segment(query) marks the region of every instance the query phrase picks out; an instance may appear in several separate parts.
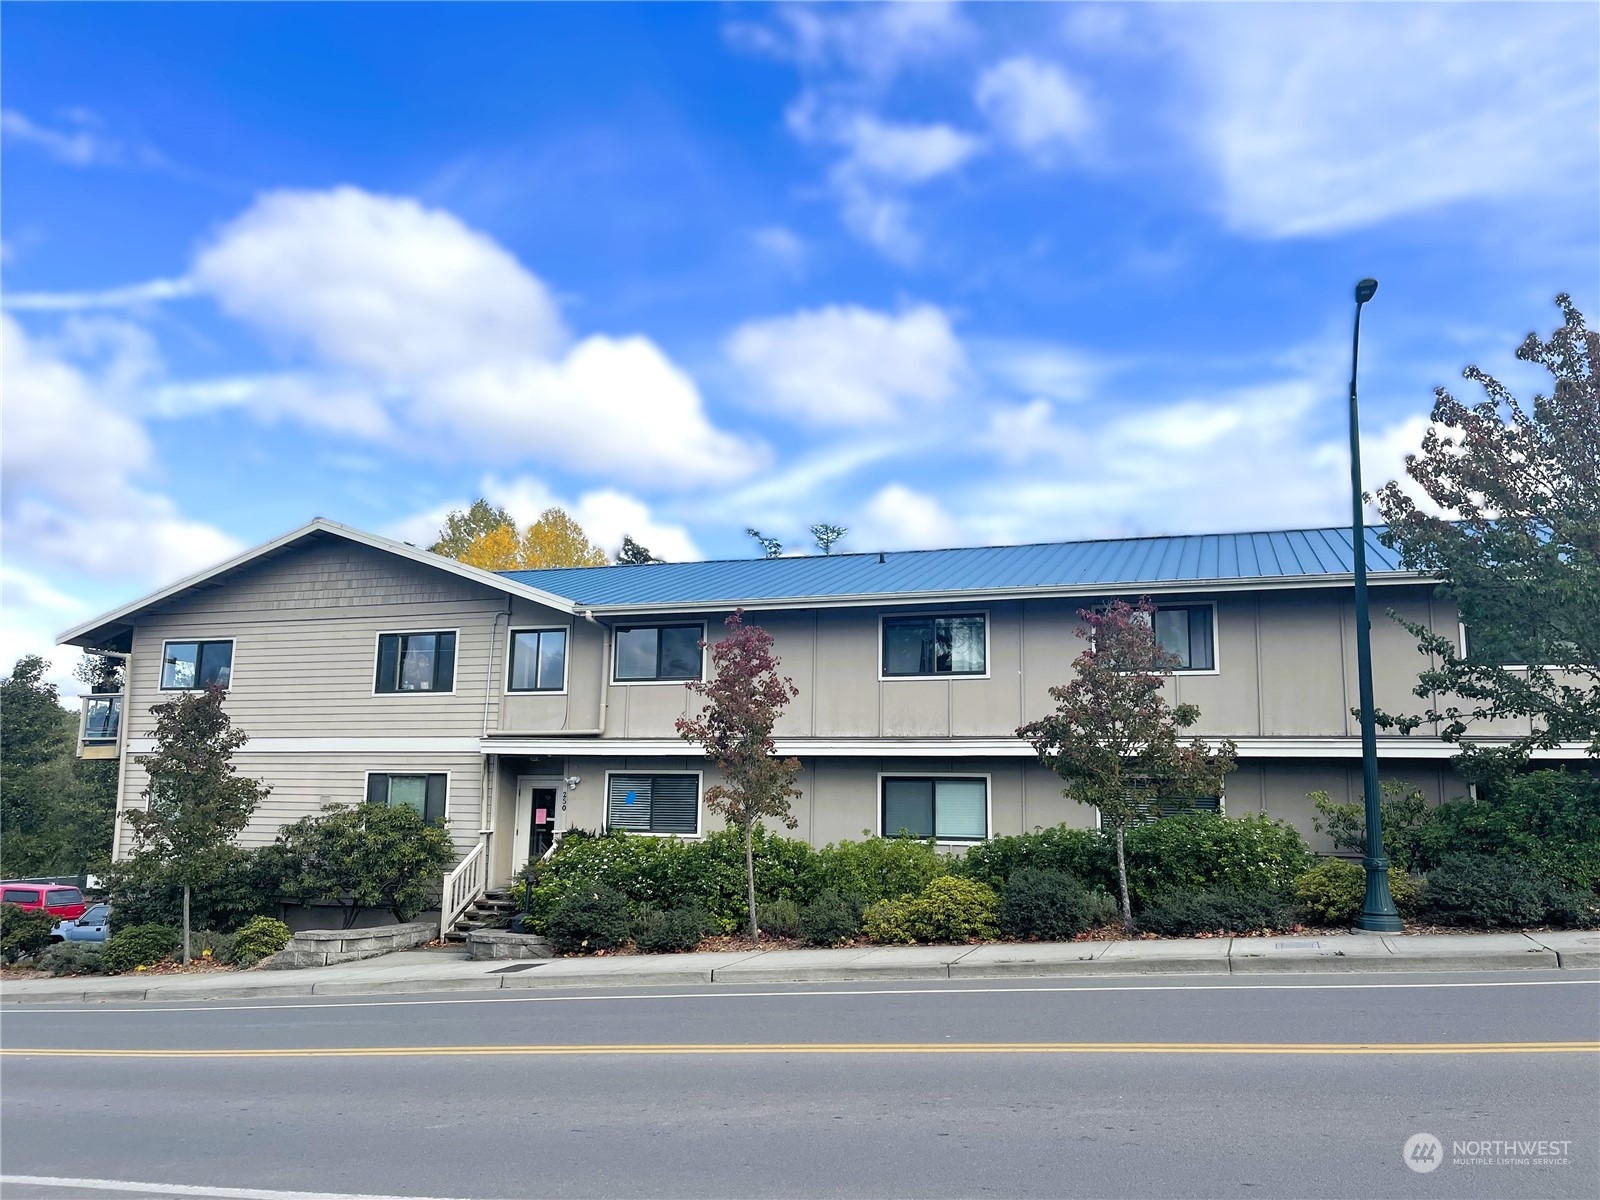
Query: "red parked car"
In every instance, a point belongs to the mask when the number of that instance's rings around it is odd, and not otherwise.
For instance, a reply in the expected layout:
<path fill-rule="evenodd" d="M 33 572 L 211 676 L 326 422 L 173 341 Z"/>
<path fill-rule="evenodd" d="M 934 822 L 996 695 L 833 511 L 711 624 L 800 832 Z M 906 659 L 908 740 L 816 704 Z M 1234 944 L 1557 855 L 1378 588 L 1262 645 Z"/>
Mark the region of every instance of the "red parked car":
<path fill-rule="evenodd" d="M 26 910 L 42 909 L 61 919 L 75 919 L 83 915 L 89 904 L 78 887 L 50 884 L 0 882 L 0 903 L 14 904 Z"/>

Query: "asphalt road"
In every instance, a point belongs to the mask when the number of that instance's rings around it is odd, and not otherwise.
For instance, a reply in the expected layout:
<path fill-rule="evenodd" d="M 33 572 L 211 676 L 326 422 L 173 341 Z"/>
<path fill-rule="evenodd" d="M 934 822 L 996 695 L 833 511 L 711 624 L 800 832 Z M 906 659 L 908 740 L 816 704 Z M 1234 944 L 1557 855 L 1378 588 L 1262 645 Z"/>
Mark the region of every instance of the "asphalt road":
<path fill-rule="evenodd" d="M 1263 1197 L 1596 1197 L 1600 1185 L 1600 977 L 1568 971 L 1429 976 L 1115 979 L 972 984 L 675 989 L 618 995 L 588 990 L 558 993 L 8 1009 L 1 1018 L 0 1155 L 3 1197 L 262 1196 L 288 1192 L 444 1197 L 998 1196 Z M 1407 1168 L 1401 1146 L 1422 1131 L 1441 1140 L 1440 1166 L 1425 1174 Z M 1455 1142 L 1497 1140 L 1568 1142 L 1563 1151 L 1477 1148 L 1478 1163 L 1456 1162 Z M 124 1182 L 120 1191 L 92 1190 L 82 1179 Z"/>

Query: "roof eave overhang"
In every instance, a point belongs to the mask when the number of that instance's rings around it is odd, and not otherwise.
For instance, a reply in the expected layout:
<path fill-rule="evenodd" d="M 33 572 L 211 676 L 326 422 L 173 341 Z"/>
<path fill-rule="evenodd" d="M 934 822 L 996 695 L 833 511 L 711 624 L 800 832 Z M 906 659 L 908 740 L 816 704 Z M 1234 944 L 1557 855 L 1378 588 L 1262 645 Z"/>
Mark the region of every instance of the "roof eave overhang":
<path fill-rule="evenodd" d="M 1094 599 L 1117 596 L 1142 595 L 1150 596 L 1295 590 L 1354 586 L 1353 573 L 1262 578 L 1103 583 L 1025 587 L 876 593 L 739 599 L 731 598 L 620 604 L 576 603 L 576 611 L 595 615 L 619 617 L 678 612 L 685 613 L 713 612 L 741 608 L 747 611 L 769 611 L 802 608 L 843 608 L 1057 598 Z M 1438 583 L 1437 577 L 1418 572 L 1387 572 L 1368 574 L 1369 587 Z"/>
<path fill-rule="evenodd" d="M 105 645 L 115 635 L 126 631 L 139 614 L 219 577 L 292 547 L 296 543 L 320 534 L 337 537 L 475 582 L 491 589 L 532 601 L 570 614 L 580 610 L 573 601 L 492 572 L 437 555 L 408 544 L 320 518 L 135 601 L 63 631 L 56 639 L 58 645 L 75 645 L 89 649 Z"/>

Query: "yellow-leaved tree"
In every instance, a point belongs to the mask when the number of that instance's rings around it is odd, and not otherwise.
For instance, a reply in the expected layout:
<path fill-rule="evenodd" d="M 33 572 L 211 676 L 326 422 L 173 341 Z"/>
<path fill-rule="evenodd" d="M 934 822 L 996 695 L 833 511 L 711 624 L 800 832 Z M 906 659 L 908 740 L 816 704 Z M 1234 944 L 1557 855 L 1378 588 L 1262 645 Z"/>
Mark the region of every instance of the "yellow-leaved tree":
<path fill-rule="evenodd" d="M 562 567 L 607 565 L 606 553 L 588 539 L 582 527 L 558 506 L 547 509 L 525 530 L 519 530 L 513 518 L 502 508 L 491 506 L 480 498 L 465 512 L 452 512 L 432 550 L 481 569 L 497 571 Z"/>

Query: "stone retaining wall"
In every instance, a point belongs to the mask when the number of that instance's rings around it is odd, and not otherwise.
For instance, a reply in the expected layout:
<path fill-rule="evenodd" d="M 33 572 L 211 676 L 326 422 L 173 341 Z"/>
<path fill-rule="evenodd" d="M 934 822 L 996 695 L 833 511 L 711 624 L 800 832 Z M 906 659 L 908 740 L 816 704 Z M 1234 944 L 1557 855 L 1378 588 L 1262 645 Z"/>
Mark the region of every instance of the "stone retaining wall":
<path fill-rule="evenodd" d="M 553 956 L 551 944 L 544 936 L 515 933 L 503 930 L 473 930 L 468 933 L 466 939 L 469 959 L 476 960 L 549 958 Z"/>
<path fill-rule="evenodd" d="M 297 932 L 283 951 L 263 959 L 259 965 L 261 969 L 294 969 L 329 965 L 377 956 L 426 944 L 438 936 L 438 922 L 413 922 L 372 928 L 337 930 L 310 930 Z"/>

